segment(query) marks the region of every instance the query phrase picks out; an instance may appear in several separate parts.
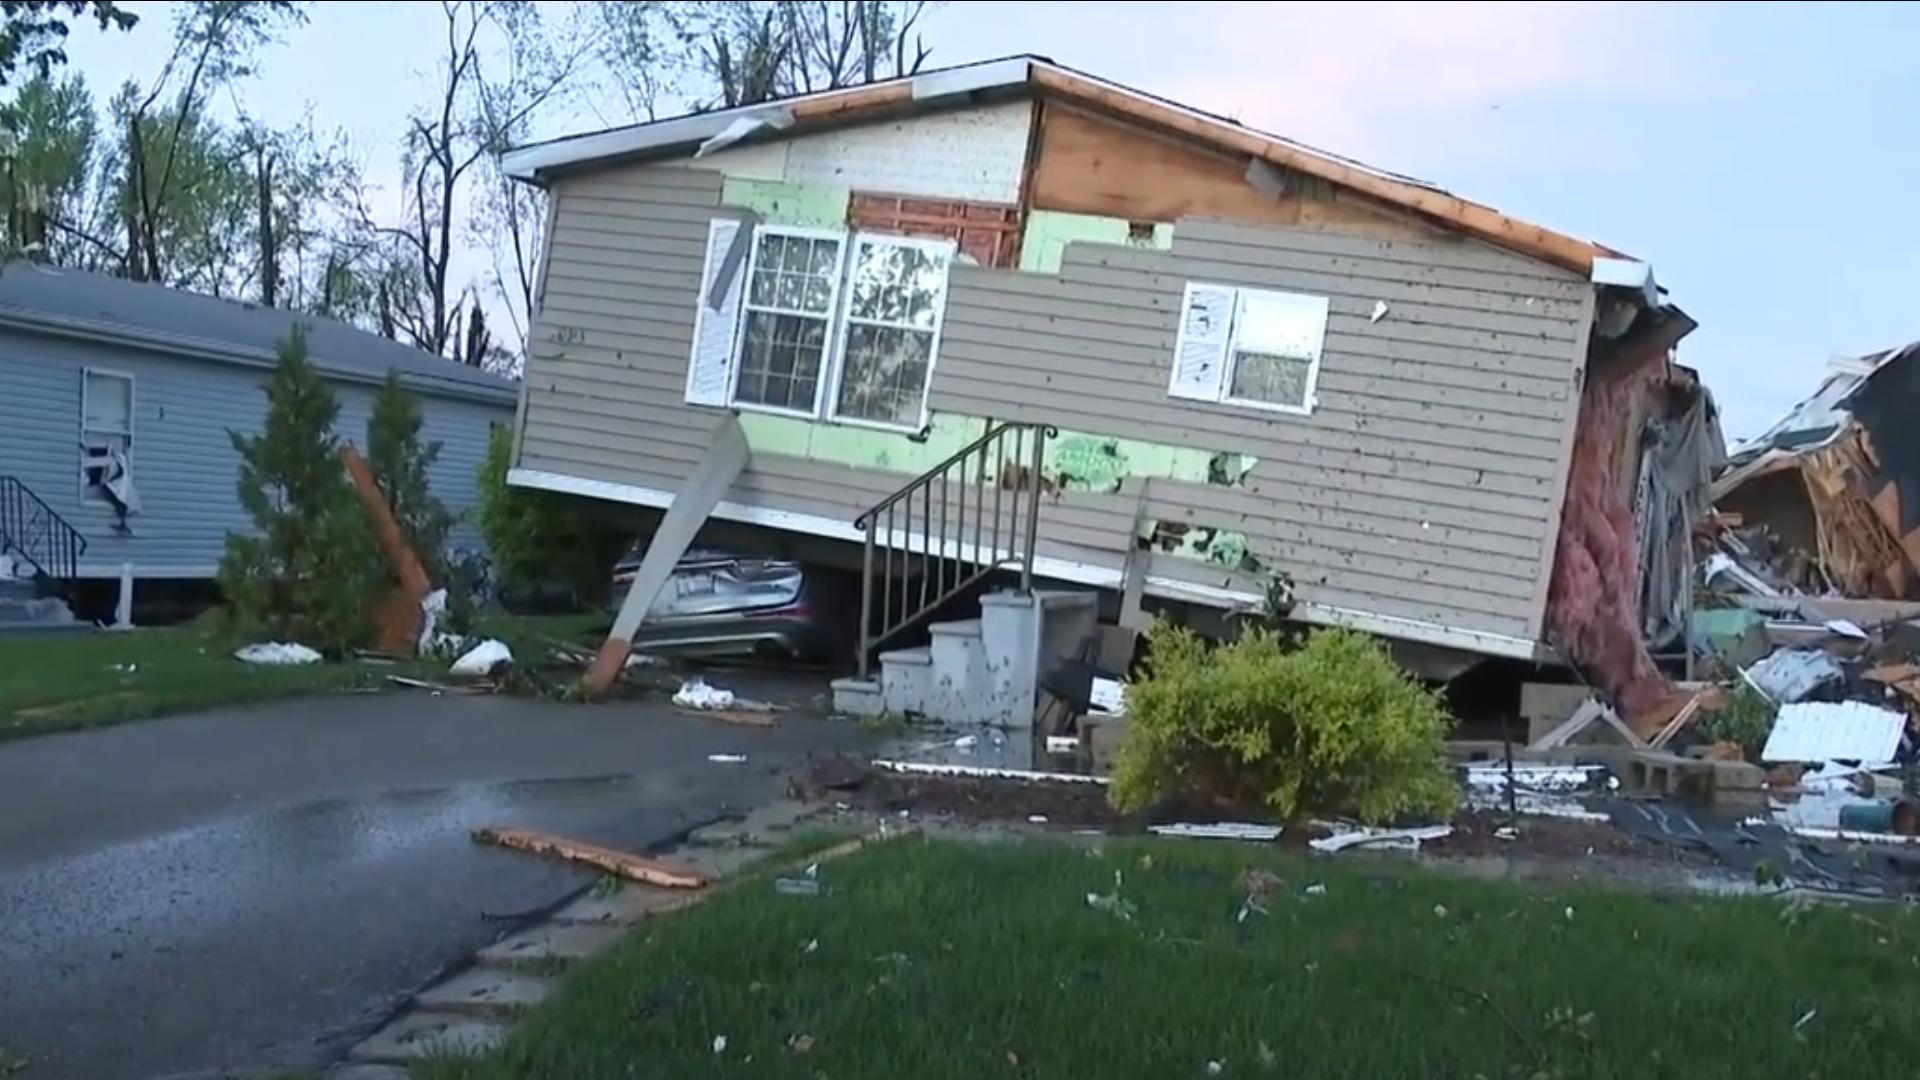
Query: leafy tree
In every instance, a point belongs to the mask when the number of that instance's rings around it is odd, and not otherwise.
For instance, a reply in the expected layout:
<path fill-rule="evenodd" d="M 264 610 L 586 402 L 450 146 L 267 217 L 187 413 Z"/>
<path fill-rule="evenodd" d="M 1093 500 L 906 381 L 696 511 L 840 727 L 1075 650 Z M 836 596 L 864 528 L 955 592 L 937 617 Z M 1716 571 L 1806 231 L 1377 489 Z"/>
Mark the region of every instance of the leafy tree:
<path fill-rule="evenodd" d="M 18 87 L 13 99 L 0 106 L 0 167 L 4 168 L 0 192 L 5 201 L 7 255 L 22 253 L 59 264 L 78 263 L 85 253 L 70 231 L 55 227 L 55 223 L 82 219 L 95 156 L 95 121 L 92 98 L 78 74 L 56 81 L 48 75 L 37 75 Z"/>
<path fill-rule="evenodd" d="M 422 413 L 417 399 L 401 385 L 397 372 L 390 370 L 373 402 L 366 429 L 367 461 L 371 472 L 410 545 L 422 561 L 431 581 L 443 581 L 446 562 L 446 540 L 454 519 L 430 490 L 429 471 L 443 449 L 440 441 L 422 441 Z"/>
<path fill-rule="evenodd" d="M 533 588 L 552 582 L 565 582 L 582 605 L 597 605 L 605 599 L 611 583 L 611 570 L 631 538 L 629 534 L 581 511 L 578 504 L 561 494 L 508 486 L 507 480 L 512 452 L 512 433 L 498 424 L 490 430 L 486 455 L 478 473 L 478 520 L 502 583 L 511 588 Z"/>
<path fill-rule="evenodd" d="M 112 27 L 126 31 L 138 23 L 138 17 L 110 0 L 5 0 L 0 6 L 0 85 L 7 83 L 21 63 L 27 63 L 41 77 L 47 76 L 53 66 L 64 64 L 67 59 L 64 49 L 70 21 L 90 14 L 102 30 Z"/>
<path fill-rule="evenodd" d="M 293 640 L 338 655 L 370 638 L 374 602 L 387 580 L 375 539 L 342 466 L 333 425 L 340 407 L 331 389 L 309 362 L 304 330 L 298 329 L 279 346 L 279 362 L 265 389 L 268 407 L 259 436 L 228 430 L 241 461 L 237 495 L 254 526 L 254 535 L 230 533 L 216 577 L 243 630 Z"/>

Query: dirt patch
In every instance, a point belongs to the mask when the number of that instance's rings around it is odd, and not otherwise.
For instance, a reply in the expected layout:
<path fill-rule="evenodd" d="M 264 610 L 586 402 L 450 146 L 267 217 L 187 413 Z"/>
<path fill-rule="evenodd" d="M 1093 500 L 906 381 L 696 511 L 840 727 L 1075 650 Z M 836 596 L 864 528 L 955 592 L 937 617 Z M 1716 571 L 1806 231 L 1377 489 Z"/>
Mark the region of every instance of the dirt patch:
<path fill-rule="evenodd" d="M 1469 810 L 1455 818 L 1453 835 L 1425 844 L 1424 851 L 1442 857 L 1493 855 L 1509 856 L 1520 855 L 1543 859 L 1580 859 L 1594 857 L 1637 859 L 1671 865 L 1710 867 L 1718 864 L 1708 852 L 1636 837 L 1605 823 L 1577 821 L 1538 816 L 1522 816 L 1517 839 L 1505 840 L 1495 834 L 1507 821 L 1502 813 L 1484 810 Z"/>
<path fill-rule="evenodd" d="M 834 799 L 864 810 L 890 812 L 908 810 L 917 815 L 943 816 L 967 823 L 1026 822 L 1038 815 L 1050 825 L 1120 831 L 1138 827 L 1138 822 L 1107 805 L 1105 786 L 1092 784 L 1022 781 L 1009 779 L 923 776 L 892 773 L 843 757 L 816 760 L 808 776 L 808 785 L 817 797 Z"/>

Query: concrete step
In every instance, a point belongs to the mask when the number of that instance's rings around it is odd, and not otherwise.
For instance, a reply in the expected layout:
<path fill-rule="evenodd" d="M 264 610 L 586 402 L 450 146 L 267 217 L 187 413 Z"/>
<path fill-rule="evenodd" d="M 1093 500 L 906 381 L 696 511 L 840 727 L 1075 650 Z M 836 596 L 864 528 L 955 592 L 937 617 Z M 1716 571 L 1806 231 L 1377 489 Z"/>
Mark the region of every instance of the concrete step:
<path fill-rule="evenodd" d="M 874 678 L 843 677 L 832 681 L 833 708 L 835 712 L 860 717 L 880 716 L 886 709 L 880 679 Z"/>
<path fill-rule="evenodd" d="M 933 660 L 930 646 L 889 651 L 880 654 L 882 694 L 885 710 L 896 715 L 925 714 Z"/>
<path fill-rule="evenodd" d="M 351 1060 L 364 1063 L 406 1065 L 424 1060 L 449 1056 L 474 1056 L 493 1049 L 507 1038 L 510 1028 L 506 1021 L 466 1015 L 432 1012 L 414 1009 L 406 1012 L 354 1047 L 348 1056 Z"/>
<path fill-rule="evenodd" d="M 548 923 L 517 933 L 479 951 L 475 958 L 480 965 L 549 973 L 558 971 L 598 954 L 611 946 L 625 935 L 627 928 L 617 924 L 566 924 Z"/>
<path fill-rule="evenodd" d="M 939 622 L 931 623 L 928 628 L 931 635 L 936 639 L 945 636 L 971 637 L 978 638 L 982 635 L 983 620 L 978 618 Z"/>
<path fill-rule="evenodd" d="M 551 978 L 510 969 L 475 967 L 465 971 L 415 996 L 415 1008 L 431 1013 L 455 1013 L 510 1019 L 538 1004 L 551 994 L 556 984 Z"/>

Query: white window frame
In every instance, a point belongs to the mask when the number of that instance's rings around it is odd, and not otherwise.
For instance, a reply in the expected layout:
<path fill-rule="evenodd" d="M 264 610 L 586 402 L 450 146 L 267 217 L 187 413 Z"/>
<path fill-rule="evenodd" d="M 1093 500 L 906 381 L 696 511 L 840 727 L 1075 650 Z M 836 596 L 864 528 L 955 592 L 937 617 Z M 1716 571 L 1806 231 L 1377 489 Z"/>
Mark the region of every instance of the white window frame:
<path fill-rule="evenodd" d="M 821 412 L 823 395 L 828 389 L 836 345 L 836 329 L 841 323 L 842 284 L 845 279 L 851 237 L 846 230 L 764 224 L 753 227 L 747 259 L 739 272 L 743 273 L 739 315 L 732 348 L 732 372 L 728 390 L 729 406 L 740 410 L 807 419 L 817 419 Z M 744 346 L 749 317 L 755 312 L 824 319 L 826 326 L 813 403 L 809 411 L 740 400 L 738 391 L 744 368 Z M 839 246 L 827 309 L 824 316 L 755 304 L 751 301 L 753 274 L 758 265 L 762 237 L 775 235 L 820 240 L 835 240 Z"/>
<path fill-rule="evenodd" d="M 934 301 L 934 318 L 926 374 L 921 390 L 919 415 L 915 424 L 907 425 L 841 415 L 837 404 L 845 368 L 845 349 L 852 325 L 873 326 L 921 333 L 923 329 L 877 320 L 855 318 L 851 312 L 851 289 L 836 319 L 840 332 L 834 349 L 830 392 L 827 398 L 827 420 L 837 424 L 886 431 L 916 434 L 926 429 L 930 421 L 929 395 L 943 334 L 944 317 L 952 270 L 958 255 L 958 244 L 951 239 L 915 237 L 869 232 L 852 233 L 843 260 L 843 276 L 850 281 L 860 243 L 864 241 L 891 246 L 916 248 L 945 255 L 946 263 Z"/>
<path fill-rule="evenodd" d="M 1236 287 L 1233 317 L 1220 393 L 1222 402 L 1226 404 L 1295 415 L 1311 415 L 1316 404 L 1317 378 L 1325 352 L 1324 340 L 1330 309 L 1328 298 L 1283 290 L 1248 287 Z M 1317 338 L 1304 383 L 1301 404 L 1297 405 L 1232 396 L 1232 392 L 1241 352 L 1241 336 L 1246 298 L 1249 293 L 1260 293 L 1316 301 L 1320 310 Z"/>
<path fill-rule="evenodd" d="M 95 490 L 101 486 L 89 481 L 89 436 L 97 431 L 102 434 L 123 435 L 126 441 L 126 456 L 130 472 L 134 463 L 134 448 L 136 440 L 137 380 L 133 373 L 116 369 L 89 366 L 82 368 L 78 442 L 79 452 L 78 472 L 80 501 L 87 505 L 111 505 L 111 501 Z M 107 431 L 90 427 L 89 422 L 91 384 L 95 376 L 123 380 L 127 389 L 127 420 L 125 432 Z"/>
<path fill-rule="evenodd" d="M 1317 406 L 1317 381 L 1325 356 L 1325 337 L 1331 312 L 1329 297 L 1280 289 L 1235 285 L 1219 282 L 1189 281 L 1183 294 L 1180 309 L 1180 325 L 1173 356 L 1173 371 L 1168 390 L 1171 397 L 1291 415 L 1310 416 Z M 1302 404 L 1281 403 L 1235 396 L 1232 391 L 1241 355 L 1246 298 L 1251 294 L 1261 294 L 1308 302 L 1320 309 L 1317 336 L 1305 381 Z M 1203 291 L 1228 292 L 1232 297 L 1229 328 L 1220 365 L 1219 381 L 1206 393 L 1180 393 L 1180 366 L 1188 341 L 1186 319 L 1194 292 Z"/>

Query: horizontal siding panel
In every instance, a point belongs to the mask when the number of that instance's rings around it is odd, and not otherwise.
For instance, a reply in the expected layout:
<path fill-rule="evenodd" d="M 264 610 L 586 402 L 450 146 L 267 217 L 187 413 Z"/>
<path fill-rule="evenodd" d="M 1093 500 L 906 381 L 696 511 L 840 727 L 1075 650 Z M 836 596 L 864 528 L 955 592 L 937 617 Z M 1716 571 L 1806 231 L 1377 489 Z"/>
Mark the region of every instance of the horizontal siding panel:
<path fill-rule="evenodd" d="M 1466 314 L 1498 314 L 1565 324 L 1578 320 L 1584 302 L 1579 292 L 1556 282 L 1539 289 L 1531 279 L 1499 278 L 1479 281 L 1477 287 L 1443 284 L 1428 280 L 1415 280 L 1391 267 L 1364 276 L 1331 270 L 1327 261 L 1305 256 L 1277 266 L 1267 248 L 1192 242 L 1174 249 L 1180 258 L 1171 271 L 1157 253 L 1109 245 L 1078 243 L 1069 245 L 1062 258 L 1066 276 L 1077 281 L 1097 281 L 1090 271 L 1169 273 L 1332 296 L 1364 297 Z"/>
<path fill-rule="evenodd" d="M 589 264 L 605 264 L 617 266 L 646 265 L 667 268 L 692 264 L 692 272 L 697 273 L 704 254 L 704 230 L 696 234 L 692 229 L 678 230 L 670 235 L 640 238 L 626 233 L 610 235 L 588 232 L 583 225 L 562 213 L 557 226 L 568 231 L 556 235 L 551 250 L 554 258 Z"/>
<path fill-rule="evenodd" d="M 934 406 L 944 411 L 1001 417 L 1102 434 L 1168 442 L 1167 431 L 1179 429 L 1181 445 L 1266 458 L 1305 453 L 1346 442 L 1357 453 L 1385 459 L 1431 459 L 1422 449 L 1383 445 L 1380 436 L 1392 436 L 1477 455 L 1460 459 L 1476 469 L 1549 478 L 1554 472 L 1537 464 L 1523 471 L 1520 459 L 1552 442 L 1515 436 L 1498 436 L 1467 427 L 1448 427 L 1435 419 L 1411 424 L 1371 411 L 1341 411 L 1325 404 L 1308 418 L 1226 405 L 1208 405 L 1205 410 L 1168 402 L 1143 407 L 1110 382 L 1076 391 L 1067 380 L 1002 371 L 1000 379 L 975 379 L 956 373 L 944 365 L 935 372 Z M 1352 440 L 1323 439 L 1324 432 L 1351 432 Z M 1020 387 L 1018 403 L 1006 400 L 1008 385 Z M 1367 441 L 1376 445 L 1361 451 Z"/>
<path fill-rule="evenodd" d="M 1430 602 L 1392 592 L 1368 592 L 1310 580 L 1296 582 L 1296 597 L 1303 602 L 1450 628 L 1521 637 L 1527 636 L 1525 620 L 1441 602 Z M 1159 553 L 1151 559 L 1151 576 L 1259 595 L 1260 581 L 1199 560 Z"/>
<path fill-rule="evenodd" d="M 1403 516 L 1408 509 L 1398 501 L 1311 488 L 1294 490 L 1277 486 L 1258 496 L 1240 490 L 1156 480 L 1149 486 L 1148 503 L 1151 516 L 1248 532 L 1284 526 L 1319 527 L 1338 532 L 1363 534 L 1406 543 L 1438 545 L 1451 552 L 1475 552 L 1497 557 L 1508 563 L 1537 554 L 1542 526 L 1523 523 L 1514 532 L 1490 532 L 1482 515 L 1463 515 L 1472 525 L 1450 523 L 1443 515 L 1425 514 L 1415 521 Z M 1339 508 L 1325 504 L 1334 495 L 1349 496 Z"/>
<path fill-rule="evenodd" d="M 1174 234 L 1175 254 L 1194 243 L 1233 244 L 1294 253 L 1334 256 L 1361 264 L 1407 264 L 1434 276 L 1444 276 L 1448 270 L 1495 274 L 1507 278 L 1534 279 L 1585 288 L 1584 281 L 1575 273 L 1491 247 L 1470 242 L 1440 243 L 1394 239 L 1381 239 L 1331 230 L 1266 228 L 1208 218 L 1190 218 L 1179 221 Z"/>
<path fill-rule="evenodd" d="M 697 225 L 702 228 L 719 213 L 719 206 L 684 205 L 652 201 L 608 199 L 567 191 L 563 196 L 562 206 L 566 213 L 625 222 L 655 222 Z"/>
<path fill-rule="evenodd" d="M 1162 268 L 1158 273 L 1132 269 L 1114 269 L 1090 259 L 1066 263 L 1061 273 L 1070 280 L 1123 290 L 1136 289 L 1176 295 L 1188 280 L 1219 281 L 1239 286 L 1311 293 L 1330 297 L 1332 316 L 1369 319 L 1379 297 L 1376 290 L 1357 290 L 1351 278 L 1291 274 L 1281 269 L 1260 269 L 1161 256 Z M 1526 314 L 1512 315 L 1467 308 L 1439 307 L 1402 300 L 1391 303 L 1382 321 L 1401 327 L 1441 327 L 1475 329 L 1522 340 L 1537 340 L 1571 344 L 1575 330 L 1568 321 Z M 1308 277 L 1323 284 L 1317 287 L 1306 284 Z"/>

